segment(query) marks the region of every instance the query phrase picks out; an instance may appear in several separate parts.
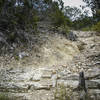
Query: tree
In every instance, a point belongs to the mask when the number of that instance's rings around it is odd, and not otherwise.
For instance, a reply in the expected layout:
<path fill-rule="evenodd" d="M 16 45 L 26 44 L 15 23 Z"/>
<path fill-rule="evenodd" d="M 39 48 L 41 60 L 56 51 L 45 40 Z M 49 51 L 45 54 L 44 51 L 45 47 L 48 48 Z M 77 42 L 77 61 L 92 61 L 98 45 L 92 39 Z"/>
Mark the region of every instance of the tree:
<path fill-rule="evenodd" d="M 66 6 L 64 10 L 64 11 L 65 17 L 66 15 L 69 19 L 73 20 L 76 20 L 81 14 L 82 13 L 81 10 L 76 7 L 74 7 Z"/>
<path fill-rule="evenodd" d="M 57 0 L 59 1 L 54 1 L 53 0 L 52 5 L 50 13 L 51 11 L 51 15 L 53 22 L 56 27 L 64 26 L 64 28 L 67 24 L 67 21 L 69 21 L 69 17 L 68 19 L 64 14 L 63 9 L 64 11 L 64 4 L 62 0 Z"/>
<path fill-rule="evenodd" d="M 64 2 L 62 0 L 58 0 L 58 2 L 61 12 L 64 8 Z"/>
<path fill-rule="evenodd" d="M 100 0 L 82 0 L 87 3 L 90 8 L 91 6 L 92 11 L 94 11 L 98 9 L 100 9 Z"/>
<path fill-rule="evenodd" d="M 1 7 L 0 5 L 1 12 L 0 10 L 0 24 L 3 26 L 7 26 L 5 27 L 9 29 L 7 30 L 11 30 L 17 28 L 24 28 L 28 25 L 31 25 L 33 21 L 34 24 L 33 20 L 32 22 L 33 17 L 37 14 L 35 14 L 35 10 L 33 8 L 33 1 L 35 0 L 2 0 L 0 3 Z"/>
<path fill-rule="evenodd" d="M 97 21 L 95 22 L 100 21 L 100 0 L 82 0 L 87 3 L 87 4 L 91 9 L 93 13 L 94 19 Z"/>

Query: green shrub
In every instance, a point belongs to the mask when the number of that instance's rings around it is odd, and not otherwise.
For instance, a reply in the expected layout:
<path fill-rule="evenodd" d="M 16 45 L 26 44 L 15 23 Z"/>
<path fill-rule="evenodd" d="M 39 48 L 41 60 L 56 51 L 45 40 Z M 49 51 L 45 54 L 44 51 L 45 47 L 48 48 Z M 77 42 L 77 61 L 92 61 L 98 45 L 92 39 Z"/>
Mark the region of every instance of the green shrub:
<path fill-rule="evenodd" d="M 16 34 L 13 32 L 12 32 L 8 35 L 8 39 L 13 42 L 14 42 L 14 41 L 16 38 Z"/>
<path fill-rule="evenodd" d="M 4 94 L 0 94 L 0 100 L 12 100 L 7 96 L 9 95 Z"/>
<path fill-rule="evenodd" d="M 63 84 L 59 86 L 56 90 L 54 94 L 54 100 L 72 100 L 73 96 L 72 88 L 69 86 L 66 88 Z"/>
<path fill-rule="evenodd" d="M 82 31 L 91 31 L 91 28 L 89 27 L 85 27 L 87 28 L 82 28 Z"/>
<path fill-rule="evenodd" d="M 19 57 L 16 55 L 14 56 L 15 60 L 19 61 Z"/>
<path fill-rule="evenodd" d="M 37 16 L 33 16 L 32 23 L 33 21 L 32 26 L 32 28 L 37 31 L 37 22 L 39 21 L 39 17 Z"/>
<path fill-rule="evenodd" d="M 68 33 L 69 35 L 70 29 L 67 25 L 63 26 L 63 25 L 59 27 L 58 26 L 58 31 L 62 34 L 66 36 L 67 36 Z"/>
<path fill-rule="evenodd" d="M 51 16 L 54 26 L 58 27 L 62 25 L 65 25 L 66 24 L 66 20 L 64 14 L 61 10 L 57 9 L 56 10 L 56 11 L 51 14 Z"/>
<path fill-rule="evenodd" d="M 54 94 L 54 100 L 66 100 L 66 89 L 63 85 L 58 88 L 60 89 L 57 88 Z"/>
<path fill-rule="evenodd" d="M 82 28 L 82 31 L 93 31 L 100 32 L 100 22 L 96 23 L 98 24 L 93 25 L 90 27 Z"/>
<path fill-rule="evenodd" d="M 100 22 L 98 22 L 98 23 L 92 26 L 91 30 L 95 31 L 100 32 Z"/>
<path fill-rule="evenodd" d="M 63 28 L 63 29 L 66 33 L 67 35 L 70 31 L 70 29 L 66 24 Z"/>

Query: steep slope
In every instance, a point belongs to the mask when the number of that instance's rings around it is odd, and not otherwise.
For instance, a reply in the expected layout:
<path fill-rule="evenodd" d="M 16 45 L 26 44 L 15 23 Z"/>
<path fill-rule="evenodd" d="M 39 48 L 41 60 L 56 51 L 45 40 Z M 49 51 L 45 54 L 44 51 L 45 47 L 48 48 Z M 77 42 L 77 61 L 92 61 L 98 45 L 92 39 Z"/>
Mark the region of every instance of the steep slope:
<path fill-rule="evenodd" d="M 78 85 L 79 72 L 83 70 L 85 73 L 86 82 L 89 95 L 90 95 L 91 99 L 95 100 L 99 100 L 100 98 L 100 59 L 99 61 L 100 55 L 100 36 L 96 35 L 96 33 L 95 32 L 91 32 L 73 31 L 73 33 L 77 35 L 77 41 L 71 41 L 67 39 L 62 35 L 57 33 L 58 32 L 53 30 L 49 30 L 48 25 L 42 24 L 41 28 L 39 28 L 40 30 L 40 34 L 39 32 L 38 36 L 34 36 L 34 41 L 32 45 L 33 45 L 31 49 L 27 50 L 24 49 L 18 50 L 14 57 L 9 56 L 1 57 L 0 78 L 0 90 L 1 94 L 5 96 L 6 94 L 10 99 L 11 100 L 24 100 L 22 99 L 29 100 L 55 100 L 55 92 L 56 88 L 59 88 L 59 85 L 64 85 L 64 86 L 66 90 L 69 86 L 72 88 L 76 88 Z M 74 95 L 74 100 L 76 100 L 80 97 L 79 96 L 78 91 L 72 93 L 70 93 Z M 8 59 L 5 61 L 6 57 Z M 50 28 L 51 29 L 51 25 Z"/>
<path fill-rule="evenodd" d="M 35 35 L 31 35 L 33 36 L 32 38 L 31 45 L 32 47 L 27 49 L 23 48 L 16 48 L 16 51 L 13 53 L 12 51 L 10 54 L 6 54 L 0 57 L 0 90 L 1 94 L 10 96 L 10 98 L 11 100 L 16 99 L 21 100 L 25 99 L 30 100 L 46 100 L 47 98 L 51 100 L 53 97 L 53 91 L 57 84 L 57 72 L 61 70 L 63 67 L 61 66 L 65 65 L 73 59 L 73 57 L 79 53 L 79 50 L 77 46 L 74 42 L 71 41 L 66 39 L 63 35 L 58 33 L 58 31 L 51 30 L 54 29 L 46 23 L 47 24 L 42 24 L 41 29 L 39 26 L 39 32 Z M 47 27 L 49 26 L 50 28 Z"/>

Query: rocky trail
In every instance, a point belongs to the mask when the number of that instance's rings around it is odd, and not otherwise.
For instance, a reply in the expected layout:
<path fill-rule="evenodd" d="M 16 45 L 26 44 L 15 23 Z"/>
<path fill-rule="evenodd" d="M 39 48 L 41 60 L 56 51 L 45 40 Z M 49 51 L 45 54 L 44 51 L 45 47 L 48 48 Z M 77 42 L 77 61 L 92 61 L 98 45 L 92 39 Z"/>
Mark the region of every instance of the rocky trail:
<path fill-rule="evenodd" d="M 79 82 L 79 72 L 84 71 L 86 82 L 87 89 L 91 99 L 89 100 L 100 100 L 100 36 L 99 36 L 94 32 L 73 31 L 73 33 L 77 35 L 77 41 L 70 41 L 62 38 L 61 36 L 56 39 L 57 35 L 53 35 L 49 38 L 50 42 L 46 43 L 48 44 L 45 44 L 45 49 L 42 50 L 42 54 L 39 55 L 34 58 L 34 53 L 33 51 L 33 55 L 28 58 L 31 59 L 31 61 L 28 63 L 29 60 L 27 60 L 26 65 L 20 65 L 23 64 L 18 61 L 15 65 L 17 67 L 13 67 L 14 65 L 15 64 L 11 65 L 12 63 L 5 67 L 6 66 L 1 65 L 0 70 L 0 92 L 2 95 L 6 95 L 11 98 L 9 99 L 12 100 L 55 100 L 54 96 L 55 92 L 55 89 L 62 85 L 67 89 L 68 87 L 72 88 L 76 88 L 78 86 Z M 76 91 L 77 92 L 73 92 L 75 96 L 74 96 L 73 100 L 78 100 L 78 92 Z M 37 58 L 37 62 L 33 61 L 32 60 Z M 40 62 L 39 64 L 35 63 Z M 40 60 L 42 57 L 42 61 Z M 48 32 L 48 30 L 45 31 Z M 57 41 L 57 43 L 54 42 Z M 42 26 L 41 29 L 42 31 Z M 40 63 L 43 62 L 45 63 Z M 42 66 L 37 66 L 40 65 Z M 55 99 L 58 100 L 60 99 Z"/>

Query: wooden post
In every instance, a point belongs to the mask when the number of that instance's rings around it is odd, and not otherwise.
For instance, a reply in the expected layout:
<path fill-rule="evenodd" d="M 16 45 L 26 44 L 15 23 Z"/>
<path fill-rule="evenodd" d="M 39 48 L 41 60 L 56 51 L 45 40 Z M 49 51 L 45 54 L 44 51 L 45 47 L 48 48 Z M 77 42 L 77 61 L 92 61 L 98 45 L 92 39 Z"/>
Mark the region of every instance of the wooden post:
<path fill-rule="evenodd" d="M 79 86 L 80 90 L 85 90 L 83 91 L 87 92 L 85 80 L 84 76 L 84 72 L 83 71 L 79 73 Z"/>
<path fill-rule="evenodd" d="M 80 91 L 80 100 L 86 100 L 86 97 L 87 91 L 85 82 L 84 73 L 83 71 L 79 73 L 79 84 L 78 88 Z"/>

